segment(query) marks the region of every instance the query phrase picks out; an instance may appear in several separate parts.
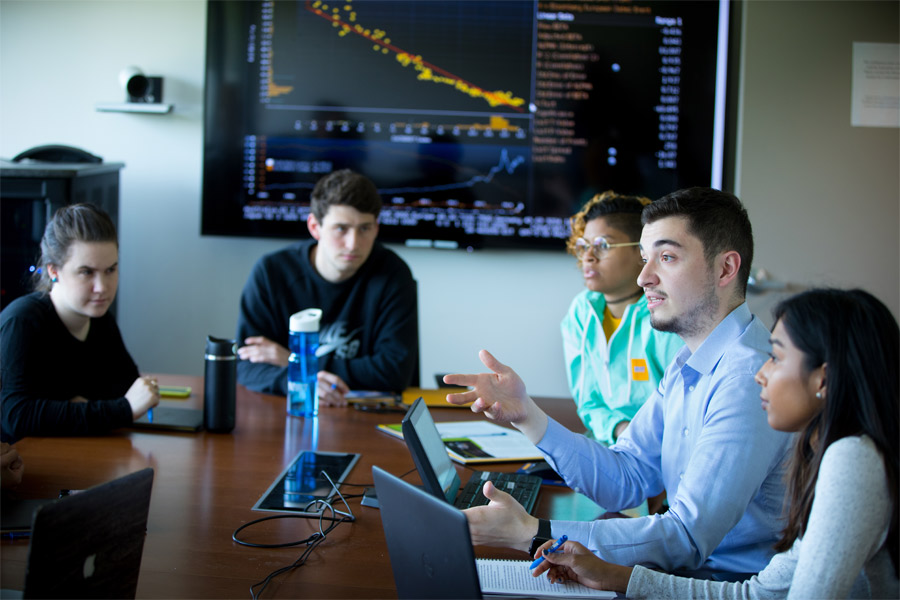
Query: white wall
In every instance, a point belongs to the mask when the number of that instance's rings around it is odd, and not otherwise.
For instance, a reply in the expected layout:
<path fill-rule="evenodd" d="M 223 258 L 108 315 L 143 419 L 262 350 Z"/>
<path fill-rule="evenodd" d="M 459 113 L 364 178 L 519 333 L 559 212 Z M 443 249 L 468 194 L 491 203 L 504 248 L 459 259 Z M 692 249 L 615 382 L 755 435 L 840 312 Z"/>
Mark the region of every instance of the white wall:
<path fill-rule="evenodd" d="M 58 142 L 82 147 L 111 161 L 127 164 L 121 175 L 119 321 L 128 347 L 143 371 L 200 374 L 205 335 L 233 336 L 239 292 L 254 261 L 262 254 L 282 246 L 284 241 L 199 236 L 206 3 L 199 0 L 1 0 L 0 5 L 0 156 L 8 158 L 33 145 Z M 792 2 L 750 2 L 746 7 L 746 67 L 738 191 L 747 204 L 755 227 L 759 264 L 785 280 L 862 286 L 874 292 L 898 314 L 898 130 L 852 130 L 849 126 L 849 41 L 897 41 L 896 3 Z M 485 346 L 520 372 L 534 395 L 567 395 L 557 323 L 582 284 L 572 262 L 564 253 L 489 251 L 473 253 L 397 248 L 419 281 L 423 384 L 433 386 L 432 373 L 478 369 L 477 350 Z M 165 76 L 165 100 L 175 105 L 174 113 L 162 116 L 95 112 L 94 103 L 123 99 L 116 77 L 121 67 L 138 64 L 148 74 Z"/>

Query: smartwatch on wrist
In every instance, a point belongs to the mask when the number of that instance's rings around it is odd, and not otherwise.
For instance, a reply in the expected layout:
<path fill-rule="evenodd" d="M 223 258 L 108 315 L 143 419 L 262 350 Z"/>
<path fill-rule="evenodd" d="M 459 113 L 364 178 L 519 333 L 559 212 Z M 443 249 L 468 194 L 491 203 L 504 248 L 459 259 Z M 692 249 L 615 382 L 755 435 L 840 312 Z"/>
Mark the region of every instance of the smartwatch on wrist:
<path fill-rule="evenodd" d="M 538 548 L 546 542 L 552 539 L 551 528 L 551 524 L 549 520 L 543 519 L 539 519 L 538 530 L 536 535 L 532 538 L 532 542 L 529 551 L 529 555 L 533 557 Z"/>

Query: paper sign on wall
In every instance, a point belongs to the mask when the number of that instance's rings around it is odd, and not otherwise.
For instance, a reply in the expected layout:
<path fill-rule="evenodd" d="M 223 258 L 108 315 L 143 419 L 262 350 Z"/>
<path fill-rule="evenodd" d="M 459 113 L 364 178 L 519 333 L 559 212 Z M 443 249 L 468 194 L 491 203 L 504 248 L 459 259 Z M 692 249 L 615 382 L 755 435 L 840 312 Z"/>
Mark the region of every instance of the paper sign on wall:
<path fill-rule="evenodd" d="M 900 44 L 854 42 L 852 62 L 852 94 L 851 125 L 873 127 L 900 127 Z"/>

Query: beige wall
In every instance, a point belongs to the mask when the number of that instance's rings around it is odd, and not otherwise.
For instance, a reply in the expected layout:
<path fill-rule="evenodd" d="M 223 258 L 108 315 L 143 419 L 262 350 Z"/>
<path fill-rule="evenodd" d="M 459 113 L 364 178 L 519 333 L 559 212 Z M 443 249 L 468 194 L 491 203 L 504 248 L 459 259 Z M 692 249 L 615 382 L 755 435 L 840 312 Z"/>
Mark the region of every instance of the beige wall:
<path fill-rule="evenodd" d="M 755 266 L 767 269 L 779 280 L 813 285 L 860 286 L 872 292 L 889 306 L 896 317 L 900 314 L 900 237 L 898 231 L 900 220 L 900 131 L 896 128 L 851 127 L 851 63 L 853 42 L 898 43 L 898 2 L 867 2 L 749 1 L 745 8 L 744 69 L 738 193 L 750 211 L 757 243 Z"/>

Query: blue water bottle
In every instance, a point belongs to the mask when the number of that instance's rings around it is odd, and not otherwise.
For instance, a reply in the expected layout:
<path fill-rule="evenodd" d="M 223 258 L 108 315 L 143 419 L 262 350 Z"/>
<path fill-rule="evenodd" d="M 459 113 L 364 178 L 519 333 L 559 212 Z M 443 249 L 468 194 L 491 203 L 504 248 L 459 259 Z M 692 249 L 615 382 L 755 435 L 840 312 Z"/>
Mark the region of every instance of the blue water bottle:
<path fill-rule="evenodd" d="M 290 331 L 289 346 L 291 353 L 289 358 L 288 377 L 287 411 L 289 415 L 297 417 L 315 417 L 318 413 L 317 375 L 318 365 L 316 354 L 319 344 L 318 338 L 319 324 L 322 314 L 322 309 L 312 308 L 294 314 L 290 317 L 289 326 Z"/>

